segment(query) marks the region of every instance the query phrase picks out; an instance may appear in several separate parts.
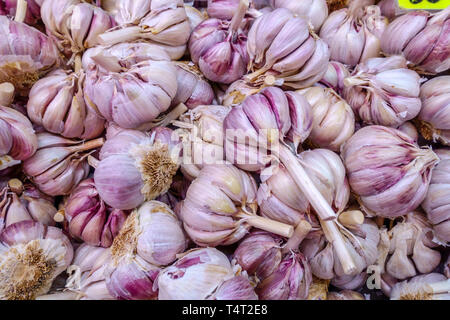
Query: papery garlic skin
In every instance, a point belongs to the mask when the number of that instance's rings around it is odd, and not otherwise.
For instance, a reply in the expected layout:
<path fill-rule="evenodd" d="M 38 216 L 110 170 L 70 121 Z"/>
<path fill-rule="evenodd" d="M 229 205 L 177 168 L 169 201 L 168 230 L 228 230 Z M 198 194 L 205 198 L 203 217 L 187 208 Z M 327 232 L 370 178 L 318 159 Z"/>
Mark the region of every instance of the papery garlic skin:
<path fill-rule="evenodd" d="M 182 0 L 166 0 L 162 1 L 144 0 L 140 0 L 131 2 L 128 0 L 118 0 L 114 5 L 116 9 L 112 12 L 115 20 L 121 28 L 111 30 L 99 36 L 101 45 L 111 45 L 123 42 L 132 42 L 136 40 L 149 42 L 164 47 L 171 47 L 179 53 L 173 59 L 178 59 L 183 56 L 189 37 L 191 31 L 189 19 L 186 14 L 184 4 Z"/>
<path fill-rule="evenodd" d="M 384 53 L 388 55 L 395 55 L 402 54 L 408 61 L 416 66 L 421 71 L 434 74 L 444 72 L 450 68 L 450 48 L 449 44 L 450 38 L 450 21 L 449 17 L 450 11 L 450 7 L 433 14 L 422 10 L 414 10 L 398 17 L 388 25 L 381 39 L 381 48 Z"/>
<path fill-rule="evenodd" d="M 228 86 L 223 96 L 218 99 L 220 103 L 225 106 L 236 106 L 240 104 L 244 101 L 246 97 L 258 93 L 261 89 L 261 87 L 253 85 L 250 83 L 242 79 L 241 79 L 234 82 Z"/>
<path fill-rule="evenodd" d="M 30 300 L 47 293 L 51 286 L 54 279 L 68 267 L 73 257 L 73 249 L 68 238 L 62 232 L 59 228 L 52 227 L 48 227 L 40 223 L 32 221 L 22 221 L 10 226 L 3 231 L 0 236 L 0 283 L 2 284 L 0 290 L 0 298 L 3 300 Z"/>
<path fill-rule="evenodd" d="M 450 204 L 450 150 L 446 149 L 439 149 L 435 151 L 440 160 L 434 169 L 432 174 L 429 188 L 426 197 L 422 203 L 422 207 L 427 214 L 428 219 L 433 225 L 434 234 L 438 243 L 445 245 L 450 244 L 450 211 L 447 209 Z"/>
<path fill-rule="evenodd" d="M 411 137 L 415 144 L 416 143 L 417 143 L 419 139 L 419 133 L 413 123 L 408 121 L 399 126 L 398 129 L 399 130 Z"/>
<path fill-rule="evenodd" d="M 450 145 L 450 118 L 449 114 L 450 104 L 450 76 L 440 76 L 429 80 L 420 87 L 420 96 L 422 103 L 422 107 L 421 111 L 417 117 L 421 133 L 425 138 L 434 142 L 438 141 L 446 145 Z"/>
<path fill-rule="evenodd" d="M 448 292 L 449 280 L 444 275 L 437 273 L 430 273 L 426 275 L 417 276 L 411 279 L 396 284 L 392 289 L 390 297 L 391 300 L 448 300 L 450 296 Z M 435 292 L 436 288 L 438 292 Z"/>
<path fill-rule="evenodd" d="M 100 160 L 94 173 L 95 185 L 101 198 L 109 205 L 114 208 L 124 210 L 134 209 L 147 200 L 152 200 L 167 191 L 180 164 L 180 157 L 181 145 L 178 135 L 168 128 L 157 127 L 147 134 L 136 130 L 121 130 L 114 136 L 106 141 L 100 152 Z"/>
<path fill-rule="evenodd" d="M 240 0 L 207 0 L 207 13 L 209 17 L 225 20 L 227 20 L 232 19 L 233 15 L 237 8 Z"/>
<path fill-rule="evenodd" d="M 325 0 L 294 1 L 288 0 L 270 0 L 270 5 L 274 8 L 287 8 L 295 14 L 310 21 L 316 32 L 320 30 L 320 28 L 326 19 L 328 15 L 328 9 L 327 4 Z"/>
<path fill-rule="evenodd" d="M 191 29 L 192 30 L 193 30 L 202 22 L 208 18 L 208 14 L 199 10 L 192 6 L 185 4 L 184 6 L 186 13 Z"/>
<path fill-rule="evenodd" d="M 28 117 L 36 124 L 42 126 L 48 131 L 69 138 L 91 139 L 100 136 L 104 129 L 104 121 L 90 103 L 86 103 L 82 88 L 85 77 L 85 73 L 81 71 L 73 73 L 58 69 L 48 75 L 35 83 L 30 92 L 27 107 Z"/>
<path fill-rule="evenodd" d="M 223 282 L 215 291 L 212 296 L 208 297 L 208 300 L 259 300 L 258 295 L 256 294 L 253 286 L 245 272 L 243 274 L 237 275 L 230 279 Z"/>
<path fill-rule="evenodd" d="M 251 227 L 245 220 L 237 215 L 241 212 L 252 211 L 255 215 L 256 197 L 256 182 L 249 174 L 229 164 L 223 164 L 221 165 L 208 165 L 202 168 L 198 176 L 191 184 L 186 194 L 186 198 L 181 205 L 180 216 L 183 222 L 184 228 L 190 238 L 199 246 L 207 246 L 228 245 L 238 242 L 248 231 Z"/>
<path fill-rule="evenodd" d="M 96 45 L 99 44 L 98 36 L 116 25 L 114 20 L 110 16 L 110 15 L 97 6 L 86 3 L 83 3 L 79 0 L 60 1 L 58 0 L 46 0 L 42 3 L 41 10 L 41 15 L 48 34 L 55 38 L 59 46 L 60 50 L 68 54 L 76 54 Z"/>
<path fill-rule="evenodd" d="M 180 103 L 184 103 L 190 110 L 200 105 L 208 105 L 212 103 L 214 99 L 214 92 L 211 86 L 192 62 L 176 62 L 177 70 L 177 92 L 175 97 L 173 98 L 172 105 L 177 105 Z"/>
<path fill-rule="evenodd" d="M 95 188 L 94 180 L 91 178 L 80 182 L 67 199 L 64 208 L 64 214 L 69 224 L 68 228 L 71 235 L 82 240 L 89 245 L 107 247 L 111 246 L 113 240 L 118 234 L 123 224 L 127 217 L 127 213 L 121 210 L 114 209 L 106 205 L 103 200 L 99 197 L 98 192 Z"/>
<path fill-rule="evenodd" d="M 417 116 L 421 110 L 422 103 L 419 97 L 421 80 L 419 75 L 415 71 L 407 69 L 406 60 L 400 56 L 394 56 L 387 58 L 372 58 L 357 66 L 351 76 L 344 80 L 345 88 L 343 91 L 343 96 L 356 113 L 365 123 L 388 126 L 396 128 L 405 122 L 411 120 Z"/>
<path fill-rule="evenodd" d="M 311 205 L 303 193 L 296 185 L 293 179 L 284 166 L 280 165 L 269 178 L 264 178 L 258 190 L 258 203 L 260 207 L 261 215 L 275 220 L 293 225 L 296 225 L 313 211 Z M 307 173 L 315 185 L 322 195 L 335 211 L 342 212 L 347 205 L 350 194 L 350 188 L 346 177 L 344 165 L 338 155 L 331 151 L 326 149 L 316 149 L 303 152 L 298 156 Z"/>
<path fill-rule="evenodd" d="M 417 208 L 425 197 L 430 181 L 433 168 L 439 160 L 436 155 L 430 148 L 420 148 L 409 136 L 398 130 L 381 126 L 368 126 L 357 131 L 343 146 L 341 156 L 343 158 L 352 191 L 357 195 L 362 208 L 367 214 L 385 217 L 394 218 L 405 214 Z"/>
<path fill-rule="evenodd" d="M 352 67 L 370 58 L 380 56 L 380 39 L 388 24 L 387 19 L 381 15 L 379 6 L 365 6 L 367 1 L 352 1 L 348 9 L 346 8 L 332 12 L 325 21 L 320 32 L 320 37 L 330 46 L 331 59 Z"/>
<path fill-rule="evenodd" d="M 177 91 L 176 68 L 170 61 L 156 61 L 149 60 L 136 64 L 123 72 L 111 72 L 107 74 L 102 74 L 97 70 L 93 70 L 87 73 L 84 88 L 86 102 L 96 108 L 107 121 L 112 121 L 124 128 L 129 129 L 134 129 L 146 124 L 156 119 L 158 115 L 165 111 L 170 107 L 172 100 L 175 96 Z"/>
<path fill-rule="evenodd" d="M 313 119 L 312 130 L 308 138 L 313 145 L 322 148 L 326 148 L 338 152 L 342 144 L 352 136 L 355 130 L 355 117 L 352 108 L 332 89 L 316 87 L 312 87 L 297 91 L 307 99 L 312 108 Z"/>
<path fill-rule="evenodd" d="M 183 160 L 181 166 L 181 171 L 186 178 L 190 180 L 194 179 L 199 175 L 200 171 L 205 165 L 222 163 L 224 159 L 223 141 L 224 137 L 223 126 L 223 122 L 226 116 L 231 109 L 220 105 L 205 105 L 194 108 L 179 118 L 182 122 L 175 124 L 181 128 L 176 131 L 181 136 L 183 143 Z"/>
<path fill-rule="evenodd" d="M 176 259 L 176 255 L 183 252 L 186 248 L 187 242 L 179 221 L 168 206 L 160 202 L 152 201 L 145 203 L 130 214 L 119 234 L 114 240 L 111 250 L 112 259 L 105 272 L 107 286 L 112 295 L 119 299 L 133 300 L 154 299 L 158 293 L 158 289 L 154 284 L 160 271 L 159 266 L 168 265 Z"/>
<path fill-rule="evenodd" d="M 350 275 L 346 275 L 343 271 L 341 264 L 336 256 L 336 251 L 332 244 L 326 241 L 322 233 L 314 233 L 312 231 L 300 245 L 300 250 L 308 259 L 313 275 L 321 279 L 348 278 L 352 280 L 355 276 L 359 276 L 367 267 L 375 262 L 378 256 L 377 248 L 380 238 L 379 230 L 376 224 L 369 219 L 365 219 L 363 223 L 353 230 L 349 229 L 345 232 L 341 231 L 344 237 L 344 242 L 357 267 L 355 271 Z M 340 288 L 345 289 L 353 290 L 360 286 L 360 281 L 353 282 L 350 286 L 351 281 L 335 281 L 334 285 Z"/>
<path fill-rule="evenodd" d="M 28 118 L 21 113 L 11 108 L 0 106 L 0 156 L 9 156 L 16 160 L 25 160 L 34 155 L 38 147 L 38 141 L 32 124 Z"/>
<path fill-rule="evenodd" d="M 87 162 L 87 156 L 102 145 L 104 141 L 103 138 L 87 141 L 66 139 L 59 136 L 44 132 L 37 135 L 38 139 L 38 150 L 33 156 L 24 162 L 23 171 L 34 183 L 41 191 L 51 196 L 64 195 L 68 195 L 77 184 L 87 177 L 89 173 L 89 166 Z"/>
<path fill-rule="evenodd" d="M 59 65 L 61 63 L 57 47 L 54 41 L 36 29 L 22 23 L 10 20 L 5 16 L 0 16 L 0 24 L 2 28 L 0 32 L 0 50 L 1 54 L 0 59 L 0 83 L 5 82 L 9 82 L 13 84 L 18 94 L 22 95 L 26 95 L 29 89 L 40 77 Z"/>
<path fill-rule="evenodd" d="M 227 84 L 231 83 L 242 77 L 245 73 L 249 58 L 246 48 L 247 42 L 246 27 L 243 31 L 240 26 L 240 21 L 229 21 L 213 18 L 204 21 L 197 26 L 193 31 L 189 40 L 189 50 L 191 55 L 192 61 L 198 65 L 200 70 L 206 78 L 212 81 Z M 245 8 L 240 10 L 245 12 Z M 241 14 L 238 11 L 236 15 Z"/>
<path fill-rule="evenodd" d="M 328 45 L 309 29 L 308 21 L 300 17 L 296 17 L 292 12 L 284 8 L 280 8 L 264 14 L 256 19 L 249 31 L 248 35 L 247 48 L 250 60 L 249 69 L 252 73 L 245 76 L 248 81 L 272 85 L 280 82 L 285 86 L 297 89 L 309 87 L 321 79 L 327 71 L 327 66 L 330 56 Z"/>
<path fill-rule="evenodd" d="M 358 292 L 350 290 L 343 290 L 339 292 L 330 292 L 329 291 L 327 300 L 366 300 L 362 294 Z"/>
<path fill-rule="evenodd" d="M 233 268 L 226 255 L 214 248 L 203 248 L 190 250 L 173 264 L 162 271 L 158 276 L 157 283 L 159 289 L 158 300 L 204 300 L 211 294 L 225 281 L 234 276 Z"/>
<path fill-rule="evenodd" d="M 15 223 L 23 221 L 34 221 L 39 222 L 45 225 L 54 226 L 55 222 L 53 218 L 57 211 L 54 204 L 54 199 L 43 194 L 30 183 L 23 185 L 20 180 L 13 179 L 9 181 L 8 185 L 0 191 L 0 231 Z"/>
<path fill-rule="evenodd" d="M 396 279 L 403 280 L 418 274 L 423 274 L 431 272 L 438 266 L 441 260 L 441 254 L 432 248 L 437 247 L 437 244 L 433 242 L 431 233 L 432 227 L 423 214 L 418 212 L 413 212 L 408 214 L 404 222 L 396 224 L 388 233 L 390 240 L 389 256 L 387 257 L 385 269 L 388 274 Z"/>
<path fill-rule="evenodd" d="M 348 68 L 343 64 L 339 62 L 335 61 L 329 61 L 328 68 L 325 74 L 318 84 L 320 86 L 324 86 L 332 89 L 340 95 L 342 95 L 343 90 L 345 86 L 344 85 L 344 79 L 350 76 L 350 72 Z"/>
<path fill-rule="evenodd" d="M 404 14 L 408 12 L 409 11 L 399 6 L 399 2 L 396 0 L 382 0 L 376 4 L 381 8 L 381 13 L 385 16 L 391 20 L 395 19 L 396 17 Z"/>

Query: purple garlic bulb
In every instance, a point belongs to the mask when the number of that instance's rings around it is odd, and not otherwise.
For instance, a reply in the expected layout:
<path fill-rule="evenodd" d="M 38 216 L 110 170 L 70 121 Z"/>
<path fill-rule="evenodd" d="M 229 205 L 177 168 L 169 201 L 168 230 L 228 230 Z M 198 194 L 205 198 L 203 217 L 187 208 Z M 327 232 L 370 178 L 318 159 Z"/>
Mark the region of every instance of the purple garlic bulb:
<path fill-rule="evenodd" d="M 169 189 L 173 178 L 180 164 L 180 157 L 181 145 L 178 135 L 168 128 L 156 127 L 150 133 L 145 133 L 135 130 L 122 130 L 108 138 L 100 152 L 100 161 L 94 164 L 96 169 L 94 173 L 95 186 L 101 198 L 110 206 L 117 209 L 126 210 L 134 209 L 145 201 L 152 200 Z"/>
<path fill-rule="evenodd" d="M 248 0 L 241 0 L 239 6 L 234 15 L 231 21 L 223 20 L 212 18 L 204 21 L 195 28 L 192 33 L 189 42 L 189 49 L 191 56 L 193 62 L 197 64 L 200 70 L 206 78 L 212 81 L 227 84 L 229 84 L 241 78 L 246 72 L 249 59 L 246 47 L 247 45 L 247 26 L 242 21 L 248 7 Z"/>
<path fill-rule="evenodd" d="M 380 8 L 374 5 L 370 5 L 370 1 L 352 1 L 348 7 L 332 12 L 324 22 L 320 31 L 320 37 L 329 45 L 330 49 L 331 59 L 342 63 L 351 67 L 353 67 L 369 58 L 380 56 L 380 40 L 382 35 L 388 24 L 387 19 L 381 15 Z"/>
<path fill-rule="evenodd" d="M 108 206 L 100 197 L 95 187 L 94 179 L 90 178 L 80 182 L 67 199 L 64 208 L 64 215 L 68 222 L 68 228 L 71 235 L 78 239 L 82 240 L 86 243 L 93 246 L 110 247 L 113 241 L 118 234 L 127 217 L 127 213 L 121 210 L 114 209 Z"/>
<path fill-rule="evenodd" d="M 8 19 L 6 16 L 0 16 L 0 24 L 2 27 L 0 34 L 0 83 L 9 82 L 14 85 L 17 94 L 22 95 L 26 95 L 31 87 L 39 78 L 60 65 L 61 62 L 57 47 L 54 41 L 36 29 L 25 24 Z"/>
<path fill-rule="evenodd" d="M 88 155 L 104 144 L 104 138 L 86 141 L 67 139 L 46 132 L 37 134 L 38 140 L 38 150 L 33 156 L 24 162 L 23 171 L 34 183 L 41 191 L 51 196 L 64 195 L 68 195 L 78 183 L 85 179 L 89 173 L 89 166 L 87 162 Z"/>
<path fill-rule="evenodd" d="M 434 234 L 438 242 L 447 245 L 450 243 L 450 211 L 446 209 L 450 202 L 450 150 L 446 149 L 439 149 L 435 151 L 441 162 L 439 162 L 433 171 L 430 183 L 426 197 L 422 203 L 422 207 L 427 214 L 428 219 L 433 225 Z"/>
<path fill-rule="evenodd" d="M 54 226 L 55 224 L 54 217 L 57 211 L 54 204 L 54 199 L 42 193 L 31 184 L 27 183 L 24 185 L 19 179 L 12 179 L 8 181 L 8 185 L 0 191 L 0 231 L 15 223 L 23 221 L 34 221 L 39 222 L 45 225 Z"/>
<path fill-rule="evenodd" d="M 200 172 L 198 176 L 190 185 L 185 198 L 181 204 L 180 215 L 184 228 L 191 239 L 199 246 L 206 246 L 229 245 L 235 243 L 244 237 L 250 228 L 252 226 L 290 237 L 294 229 L 288 225 L 257 216 L 256 189 L 256 183 L 252 176 L 230 164 L 206 165 Z"/>
<path fill-rule="evenodd" d="M 416 66 L 421 71 L 434 74 L 444 72 L 450 68 L 450 48 L 449 44 L 450 38 L 450 7 L 435 13 L 431 13 L 427 11 L 419 10 L 410 11 L 405 14 L 398 17 L 389 24 L 382 36 L 381 41 L 381 48 L 384 53 L 390 55 L 395 55 L 402 54 L 408 61 Z"/>
<path fill-rule="evenodd" d="M 45 0 L 42 4 L 41 11 L 41 15 L 48 34 L 55 39 L 58 44 L 60 50 L 69 56 L 77 54 L 82 52 L 86 49 L 99 44 L 99 40 L 98 36 L 116 25 L 114 20 L 107 12 L 96 6 L 88 3 L 84 3 L 79 0 L 70 0 L 66 1 L 54 0 Z"/>
<path fill-rule="evenodd" d="M 249 69 L 252 73 L 245 76 L 246 80 L 253 83 L 271 85 L 282 85 L 296 89 L 308 87 L 319 81 L 323 77 L 327 70 L 330 54 L 327 43 L 319 38 L 309 27 L 308 20 L 299 17 L 286 8 L 280 8 L 264 14 L 255 20 L 248 34 L 247 48 L 250 60 Z"/>
<path fill-rule="evenodd" d="M 61 229 L 55 227 L 47 226 L 41 223 L 32 221 L 22 221 L 11 225 L 4 230 L 0 236 L 0 282 L 0 298 L 3 300 L 32 300 L 41 295 L 45 294 L 49 291 L 54 279 L 68 267 L 73 257 L 73 248 L 68 238 L 63 233 Z"/>
<path fill-rule="evenodd" d="M 407 69 L 406 60 L 400 56 L 393 56 L 388 58 L 371 58 L 362 63 L 357 66 L 350 77 L 345 78 L 344 82 L 345 88 L 343 91 L 343 96 L 359 117 L 367 124 L 374 124 L 388 126 L 396 128 L 405 122 L 414 118 L 419 114 L 422 105 L 419 97 L 421 78 L 415 71 Z"/>
<path fill-rule="evenodd" d="M 248 277 L 245 271 L 242 274 L 234 276 L 233 278 L 224 281 L 215 291 L 207 300 L 260 300 L 255 292 L 254 288 Z"/>
<path fill-rule="evenodd" d="M 439 76 L 431 79 L 422 85 L 420 89 L 420 96 L 422 103 L 422 108 L 417 118 L 417 122 L 420 130 L 423 137 L 434 142 L 438 141 L 445 145 L 450 145 L 450 116 L 448 111 L 450 108 L 450 76 Z"/>
<path fill-rule="evenodd" d="M 407 214 L 417 208 L 426 196 L 433 168 L 439 160 L 436 154 L 428 147 L 420 148 L 409 136 L 398 130 L 382 126 L 367 126 L 357 131 L 344 145 L 341 153 L 346 169 L 351 189 L 357 196 L 362 208 L 367 214 L 391 218 Z"/>
<path fill-rule="evenodd" d="M 104 130 L 105 121 L 100 116 L 92 104 L 88 103 L 84 97 L 83 88 L 85 73 L 81 70 L 78 72 L 68 72 L 62 69 L 58 69 L 36 82 L 30 91 L 29 98 L 27 105 L 28 116 L 35 124 L 43 127 L 48 131 L 68 138 L 91 139 L 95 138 L 101 135 Z"/>

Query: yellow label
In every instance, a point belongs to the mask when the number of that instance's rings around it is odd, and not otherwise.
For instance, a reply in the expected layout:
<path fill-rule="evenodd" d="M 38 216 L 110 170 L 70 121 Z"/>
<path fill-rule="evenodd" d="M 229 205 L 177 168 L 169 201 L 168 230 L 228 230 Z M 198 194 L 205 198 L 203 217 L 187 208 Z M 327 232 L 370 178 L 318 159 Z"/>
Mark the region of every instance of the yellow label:
<path fill-rule="evenodd" d="M 399 5 L 401 8 L 408 9 L 415 9 L 436 10 L 444 9 L 449 6 L 450 6 L 450 0 L 398 0 Z"/>

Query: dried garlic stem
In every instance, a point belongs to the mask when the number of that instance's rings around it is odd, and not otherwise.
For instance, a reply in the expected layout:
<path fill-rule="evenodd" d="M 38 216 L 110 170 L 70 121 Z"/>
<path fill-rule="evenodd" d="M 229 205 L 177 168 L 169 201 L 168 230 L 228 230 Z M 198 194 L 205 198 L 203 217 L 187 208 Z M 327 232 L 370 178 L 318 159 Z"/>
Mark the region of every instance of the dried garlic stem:
<path fill-rule="evenodd" d="M 292 250 L 297 250 L 300 244 L 308 234 L 310 231 L 312 227 L 310 223 L 309 223 L 305 220 L 301 220 L 296 227 L 293 234 L 289 239 L 283 248 L 282 251 L 283 254 L 288 252 Z"/>
<path fill-rule="evenodd" d="M 156 127 L 166 127 L 174 121 L 176 120 L 189 109 L 187 107 L 184 103 L 179 103 L 175 108 L 165 115 L 163 119 L 159 121 L 155 120 L 157 122 L 152 122 L 151 124 L 147 125 L 143 125 L 141 129 L 149 130 Z"/>
<path fill-rule="evenodd" d="M 230 24 L 230 32 L 234 32 L 238 30 L 241 23 L 248 9 L 249 5 L 249 1 L 247 0 L 240 0 L 239 5 L 235 13 L 234 14 Z"/>
<path fill-rule="evenodd" d="M 100 162 L 99 160 L 91 155 L 89 155 L 87 159 L 88 160 L 88 164 L 95 169 L 97 168 Z"/>
<path fill-rule="evenodd" d="M 94 149 L 100 147 L 104 144 L 105 141 L 104 138 L 99 138 L 85 142 L 80 145 L 69 147 L 67 148 L 73 152 L 80 152 L 89 150 Z"/>
<path fill-rule="evenodd" d="M 24 0 L 18 0 L 17 2 L 15 18 L 13 19 L 17 22 L 24 22 L 26 16 L 27 10 L 27 2 Z"/>
<path fill-rule="evenodd" d="M 294 229 L 291 225 L 286 224 L 276 221 L 259 216 L 255 215 L 250 215 L 243 212 L 236 213 L 236 217 L 243 218 L 250 225 L 256 228 L 263 230 L 285 237 L 289 238 L 293 235 Z"/>
<path fill-rule="evenodd" d="M 9 83 L 10 82 L 0 83 L 0 106 L 6 106 L 6 107 L 10 106 L 13 101 L 15 88 L 14 88 L 13 84 Z"/>

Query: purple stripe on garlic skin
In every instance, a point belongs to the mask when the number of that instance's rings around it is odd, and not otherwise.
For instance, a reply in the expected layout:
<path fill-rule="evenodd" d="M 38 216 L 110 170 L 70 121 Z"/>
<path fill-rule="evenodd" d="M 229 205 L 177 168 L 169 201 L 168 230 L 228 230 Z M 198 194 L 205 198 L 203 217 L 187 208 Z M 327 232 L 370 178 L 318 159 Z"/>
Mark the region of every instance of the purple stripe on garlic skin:
<path fill-rule="evenodd" d="M 328 65 L 328 69 L 323 77 L 317 85 L 320 86 L 324 86 L 332 89 L 341 96 L 344 88 L 344 79 L 350 76 L 350 73 L 347 67 L 341 63 L 336 61 L 330 61 Z"/>
<path fill-rule="evenodd" d="M 55 222 L 53 218 L 57 211 L 55 207 L 53 198 L 43 194 L 31 184 L 23 184 L 19 179 L 10 179 L 7 186 L 0 191 L 0 231 L 15 223 L 23 221 L 34 221 L 39 222 L 45 225 L 54 226 Z"/>
<path fill-rule="evenodd" d="M 77 72 L 73 73 L 58 69 L 37 82 L 31 89 L 27 106 L 28 115 L 34 124 L 42 126 L 50 132 L 61 135 L 68 138 L 91 139 L 95 138 L 101 135 L 104 130 L 104 121 L 97 112 L 95 108 L 84 99 L 83 86 L 85 74 L 82 70 Z"/>
<path fill-rule="evenodd" d="M 440 76 L 429 80 L 422 85 L 420 91 L 420 96 L 422 103 L 422 109 L 417 118 L 420 131 L 423 137 L 434 142 L 438 141 L 445 145 L 450 145 L 450 117 L 449 113 L 450 105 L 450 76 Z"/>
<path fill-rule="evenodd" d="M 56 0 L 45 0 L 42 5 L 41 10 L 42 19 L 46 27 L 47 33 L 53 37 L 57 42 L 61 51 L 69 55 L 81 52 L 88 48 L 92 47 L 99 44 L 98 36 L 116 25 L 115 21 L 111 18 L 109 14 L 104 11 L 100 8 L 96 6 L 76 0 L 65 1 L 63 2 Z"/>
<path fill-rule="evenodd" d="M 85 99 L 95 107 L 107 121 L 112 121 L 124 128 L 135 128 L 149 123 L 156 119 L 158 115 L 165 111 L 170 107 L 172 99 L 175 97 L 177 91 L 176 70 L 175 66 L 169 61 L 156 61 L 148 60 L 137 64 L 123 72 L 111 72 L 107 74 L 103 74 L 95 70 L 88 72 L 84 86 Z"/>
<path fill-rule="evenodd" d="M 59 66 L 61 62 L 57 47 L 54 41 L 36 29 L 22 23 L 10 20 L 4 16 L 0 16 L 0 83 L 5 82 L 9 82 L 13 84 L 16 90 L 16 94 L 25 95 L 28 93 L 29 89 L 40 77 L 48 72 L 52 69 Z"/>
<path fill-rule="evenodd" d="M 259 300 L 258 295 L 256 294 L 253 286 L 245 272 L 243 274 L 237 275 L 230 279 L 223 282 L 215 291 L 212 296 L 208 297 L 208 300 Z"/>
<path fill-rule="evenodd" d="M 9 156 L 16 160 L 26 160 L 35 154 L 38 146 L 38 141 L 32 124 L 28 118 L 19 112 L 11 108 L 0 106 L 0 156 L 8 155 Z"/>
<path fill-rule="evenodd" d="M 69 240 L 58 227 L 48 227 L 38 222 L 30 221 L 23 221 L 14 224 L 5 229 L 0 236 L 0 260 L 2 267 L 0 270 L 0 298 L 3 300 L 28 300 L 33 299 L 48 292 L 54 279 L 68 267 L 73 257 L 73 249 Z"/>
<path fill-rule="evenodd" d="M 167 128 L 157 127 L 147 134 L 136 130 L 121 130 L 114 136 L 107 140 L 100 152 L 100 161 L 96 166 L 94 174 L 95 185 L 101 198 L 110 206 L 117 209 L 128 210 L 135 208 L 147 200 L 151 200 L 164 193 L 169 189 L 172 179 L 180 164 L 181 143 L 177 134 Z"/>
<path fill-rule="evenodd" d="M 399 126 L 405 122 L 414 118 L 419 114 L 422 104 L 419 97 L 421 78 L 416 72 L 406 68 L 406 60 L 399 56 L 385 58 L 372 58 L 357 66 L 352 75 L 344 80 L 345 88 L 343 91 L 343 96 L 354 110 L 365 123 L 395 127 Z"/>
<path fill-rule="evenodd" d="M 352 109 L 343 98 L 342 98 L 332 89 L 316 87 L 313 87 L 297 91 L 307 99 L 312 108 L 313 119 L 312 130 L 308 138 L 313 145 L 323 148 L 327 148 L 338 153 L 342 144 L 352 136 L 355 130 L 355 116 Z"/>
<path fill-rule="evenodd" d="M 419 10 L 412 11 L 398 17 L 388 25 L 381 39 L 381 48 L 384 53 L 390 55 L 402 54 L 409 62 L 416 66 L 418 70 L 428 73 L 434 74 L 444 72 L 450 68 L 450 51 L 449 47 L 450 35 L 450 19 L 449 21 L 450 7 L 435 13 Z"/>
<path fill-rule="evenodd" d="M 111 246 L 113 240 L 118 234 L 123 224 L 127 217 L 127 213 L 121 210 L 114 209 L 106 205 L 103 200 L 99 197 L 98 192 L 95 188 L 94 179 L 88 179 L 81 182 L 73 191 L 67 200 L 64 206 L 64 214 L 69 224 L 68 229 L 72 236 L 82 240 L 89 245 L 107 247 Z"/>
<path fill-rule="evenodd" d="M 48 133 L 38 133 L 38 150 L 31 158 L 27 159 L 24 163 L 23 171 L 34 183 L 41 191 L 51 196 L 64 195 L 68 195 L 77 184 L 87 177 L 89 170 L 89 166 L 87 162 L 87 156 L 103 145 L 105 139 L 99 138 L 94 140 L 84 141 L 67 139 L 59 136 Z"/>
<path fill-rule="evenodd" d="M 417 208 L 425 197 L 430 181 L 432 171 L 439 159 L 435 153 L 429 148 L 420 148 L 409 136 L 398 130 L 380 126 L 368 126 L 359 130 L 344 144 L 341 154 L 347 170 L 347 174 L 352 191 L 358 196 L 358 200 L 367 214 L 385 217 L 394 218 L 405 214 Z"/>
<path fill-rule="evenodd" d="M 439 162 L 433 171 L 430 183 L 426 197 L 422 203 L 422 207 L 427 214 L 427 218 L 433 225 L 434 234 L 436 242 L 447 246 L 450 242 L 450 150 L 446 149 L 439 149 L 435 151 L 441 162 Z"/>
<path fill-rule="evenodd" d="M 327 44 L 316 35 L 309 27 L 307 20 L 297 17 L 287 9 L 279 8 L 271 12 L 263 14 L 253 24 L 249 32 L 247 47 L 250 59 L 248 70 L 253 72 L 245 76 L 244 80 L 260 85 L 264 83 L 268 85 L 280 84 L 297 89 L 309 87 L 322 78 L 326 72 L 330 54 Z"/>

